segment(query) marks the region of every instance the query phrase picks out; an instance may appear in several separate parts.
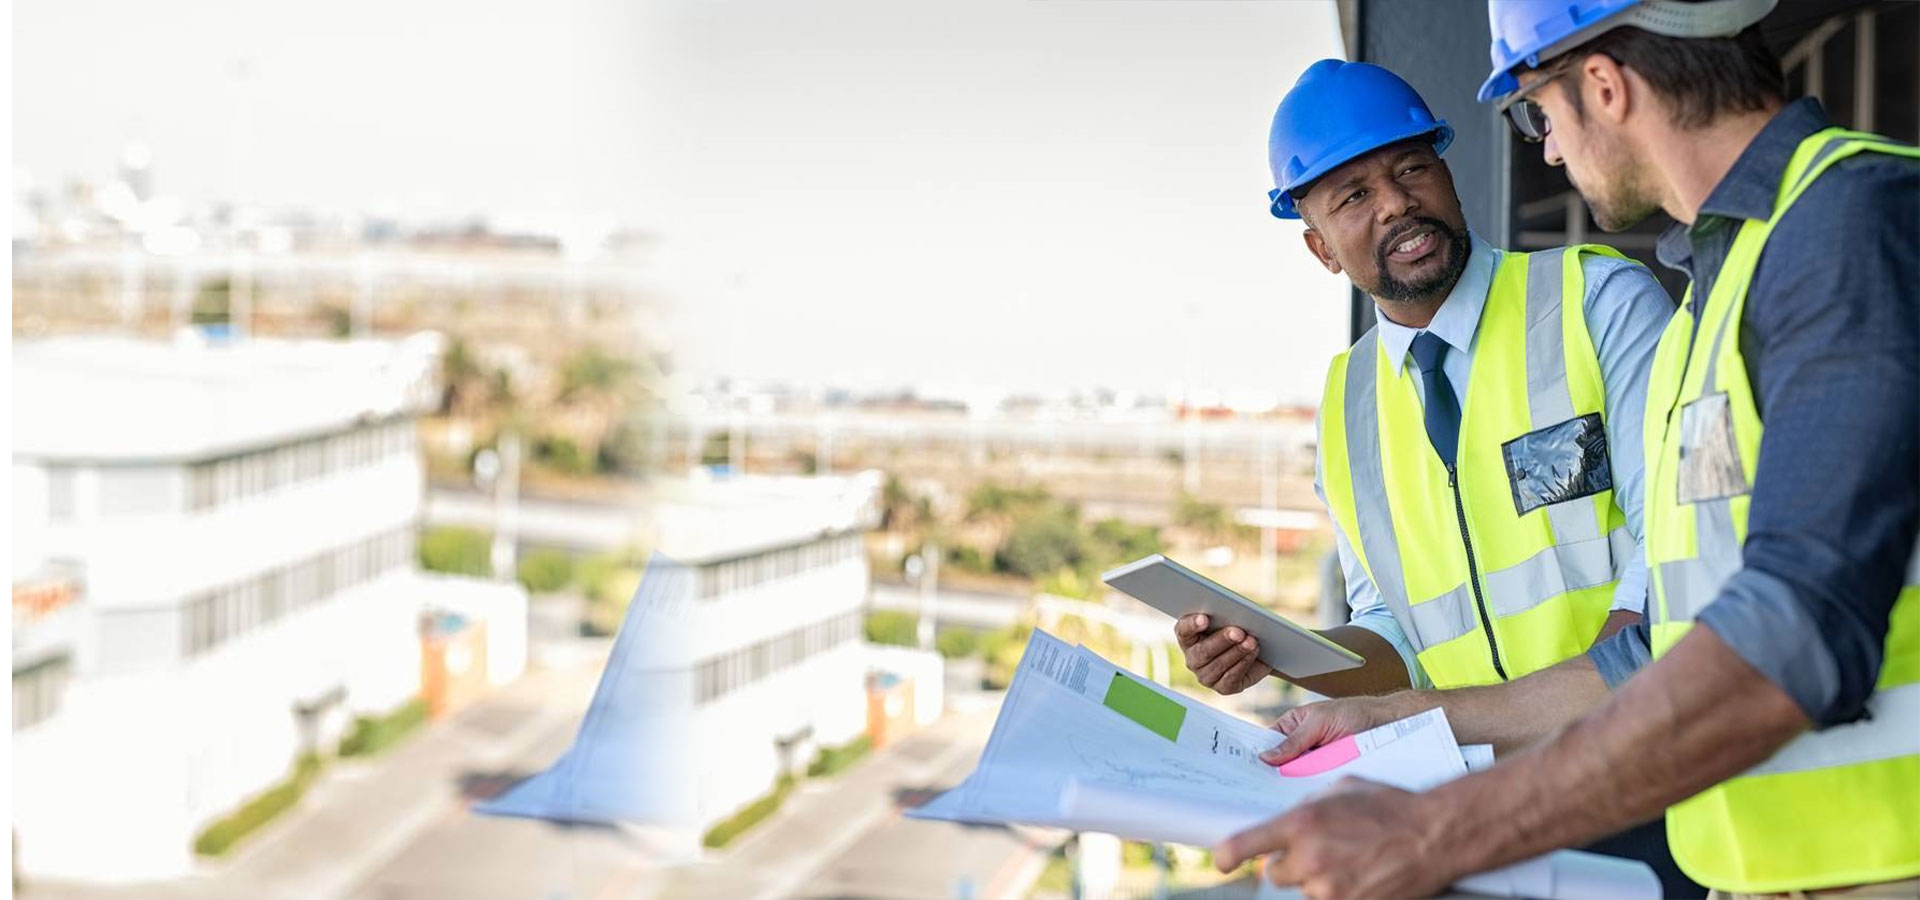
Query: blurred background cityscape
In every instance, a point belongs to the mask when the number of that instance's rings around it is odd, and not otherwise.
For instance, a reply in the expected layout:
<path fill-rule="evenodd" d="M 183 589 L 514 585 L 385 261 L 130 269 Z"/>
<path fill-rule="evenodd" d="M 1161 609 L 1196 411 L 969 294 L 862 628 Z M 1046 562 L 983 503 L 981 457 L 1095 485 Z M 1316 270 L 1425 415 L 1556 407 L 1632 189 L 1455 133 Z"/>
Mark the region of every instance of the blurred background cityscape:
<path fill-rule="evenodd" d="M 33 0 L 13 6 L 12 329 L 12 851 L 15 890 L 27 898 L 324 898 L 977 897 L 1205 892 L 1219 882 L 1201 855 L 1028 829 L 966 828 L 899 817 L 971 769 L 1028 632 L 1037 626 L 1190 690 L 1165 618 L 1099 585 L 1104 568 L 1162 551 L 1303 621 L 1321 617 L 1331 534 L 1312 492 L 1313 414 L 1324 363 L 1345 335 L 1348 296 L 1265 211 L 1261 146 L 1273 102 L 1311 59 L 1342 53 L 1335 4 L 905 3 L 347 3 L 308 8 L 203 0 L 169 4 Z M 694 716 L 684 777 L 697 812 L 667 841 L 645 829 L 482 817 L 471 809 L 555 764 L 574 741 L 620 625 L 656 551 L 686 570 L 701 625 L 673 660 Z M 1248 717 L 1271 716 L 1286 700 L 1272 686 L 1226 701 Z"/>
<path fill-rule="evenodd" d="M 1594 234 L 1577 194 L 1472 98 L 1486 35 L 1479 0 L 1114 3 L 689 0 L 264 4 L 227 0 L 22 0 L 12 6 L 11 322 L 12 856 L 14 892 L 28 898 L 296 900 L 1244 896 L 1250 878 L 1214 875 L 1202 853 L 1036 829 L 955 826 L 900 817 L 972 769 L 1029 631 L 1036 626 L 1188 691 L 1166 618 L 1102 588 L 1101 570 L 1161 551 L 1303 622 L 1344 620 L 1326 521 L 1312 493 L 1313 420 L 1324 363 L 1371 312 L 1266 213 L 1264 135 L 1275 102 L 1311 60 L 1337 55 L 1387 63 L 1414 82 L 1460 135 L 1448 158 L 1474 229 L 1505 247 L 1548 247 Z M 1920 5 L 1902 0 L 1784 0 L 1765 26 L 1797 93 L 1819 96 L 1840 123 L 1913 140 Z M 1272 684 L 1217 703 L 1259 721 L 1293 701 Z M 657 758 L 620 752 L 637 720 L 673 722 Z M 620 625 L 653 608 L 689 610 L 675 630 Z M 1644 256 L 1659 221 L 1607 239 Z"/>

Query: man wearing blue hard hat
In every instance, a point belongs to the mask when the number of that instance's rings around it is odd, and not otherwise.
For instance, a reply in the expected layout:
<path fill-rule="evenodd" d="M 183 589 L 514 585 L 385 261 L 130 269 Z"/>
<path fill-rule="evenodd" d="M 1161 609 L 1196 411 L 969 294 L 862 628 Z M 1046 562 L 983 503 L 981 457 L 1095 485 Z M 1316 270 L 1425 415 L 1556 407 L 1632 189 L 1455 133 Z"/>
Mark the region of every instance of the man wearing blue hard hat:
<path fill-rule="evenodd" d="M 1272 214 L 1304 221 L 1304 244 L 1330 272 L 1347 274 L 1375 303 L 1379 323 L 1332 363 L 1320 412 L 1316 487 L 1332 516 L 1352 614 L 1350 624 L 1322 632 L 1366 659 L 1358 669 L 1290 681 L 1331 696 L 1382 694 L 1411 687 L 1451 688 L 1504 682 L 1582 654 L 1600 638 L 1640 620 L 1647 592 L 1641 550 L 1642 422 L 1650 358 L 1674 306 L 1647 269 L 1604 247 L 1585 245 L 1527 253 L 1500 250 L 1469 231 L 1444 154 L 1454 134 L 1407 82 L 1380 66 L 1323 59 L 1306 70 L 1275 113 L 1269 144 Z M 1204 685 L 1232 694 L 1275 673 L 1257 659 L 1256 641 L 1232 627 L 1208 631 L 1207 616 L 1195 614 L 1175 624 L 1186 662 Z M 1601 849 L 1648 859 L 1669 872 L 1680 892 L 1695 889 L 1673 870 L 1657 830 L 1616 840 Z"/>
<path fill-rule="evenodd" d="M 1435 892 L 1460 877 L 1663 815 L 1674 854 L 1686 873 L 1725 896 L 1920 897 L 1920 399 L 1920 149 L 1830 125 L 1817 100 L 1786 101 L 1784 76 L 1755 28 L 1774 0 L 1492 0 L 1493 70 L 1480 99 L 1501 100 L 1514 128 L 1567 172 L 1605 228 L 1625 228 L 1659 208 L 1677 221 L 1659 241 L 1661 262 L 1689 274 L 1693 286 L 1656 352 L 1648 391 L 1645 544 L 1651 584 L 1648 623 L 1625 629 L 1586 654 L 1507 685 L 1308 705 L 1286 714 L 1283 758 L 1360 728 L 1440 705 L 1462 741 L 1492 741 L 1506 754 L 1495 768 L 1416 795 L 1361 783 L 1231 838 L 1219 852 L 1223 865 L 1274 852 L 1273 878 L 1317 896 L 1413 896 Z"/>
<path fill-rule="evenodd" d="M 1442 155 L 1454 135 L 1405 81 L 1378 65 L 1324 60 L 1310 66 L 1278 107 L 1268 145 L 1276 186 L 1268 195 L 1275 217 L 1303 220 L 1305 245 L 1329 271 L 1346 274 L 1375 301 L 1379 324 L 1333 361 L 1321 413 L 1317 486 L 1332 515 L 1353 614 L 1351 624 L 1325 633 L 1367 659 L 1359 669 L 1292 681 L 1334 696 L 1383 693 L 1418 686 L 1450 687 L 1506 681 L 1583 652 L 1601 635 L 1640 620 L 1646 590 L 1638 545 L 1645 371 L 1673 304 L 1645 268 L 1604 247 L 1578 245 L 1533 253 L 1502 252 L 1469 231 Z M 1175 623 L 1186 661 L 1205 685 L 1234 694 L 1274 673 L 1256 658 L 1257 643 L 1234 627 L 1209 631 L 1203 615 Z"/>

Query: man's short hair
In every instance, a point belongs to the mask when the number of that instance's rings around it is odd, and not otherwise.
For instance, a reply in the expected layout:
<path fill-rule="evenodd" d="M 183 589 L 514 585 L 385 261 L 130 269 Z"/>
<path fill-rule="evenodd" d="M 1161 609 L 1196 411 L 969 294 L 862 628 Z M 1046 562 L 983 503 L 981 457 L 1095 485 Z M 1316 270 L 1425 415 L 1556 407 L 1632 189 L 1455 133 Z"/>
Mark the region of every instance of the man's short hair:
<path fill-rule="evenodd" d="M 1658 35 L 1632 26 L 1613 29 L 1568 52 L 1566 65 L 1576 65 L 1590 55 L 1599 53 L 1640 74 L 1669 105 L 1674 126 L 1699 129 L 1725 114 L 1759 111 L 1785 101 L 1786 81 L 1779 60 L 1763 40 L 1757 24 L 1730 38 L 1680 38 Z M 1577 115 L 1584 115 L 1581 96 L 1577 87 L 1569 85 L 1566 92 Z"/>

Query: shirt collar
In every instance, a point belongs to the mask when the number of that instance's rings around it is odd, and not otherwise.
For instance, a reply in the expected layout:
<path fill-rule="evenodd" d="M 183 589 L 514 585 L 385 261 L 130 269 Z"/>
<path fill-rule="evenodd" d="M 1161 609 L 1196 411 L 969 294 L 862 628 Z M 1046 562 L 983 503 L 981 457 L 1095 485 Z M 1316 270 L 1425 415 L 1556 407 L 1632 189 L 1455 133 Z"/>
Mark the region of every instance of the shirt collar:
<path fill-rule="evenodd" d="M 1484 307 L 1500 252 L 1469 230 L 1470 252 L 1463 272 L 1427 327 L 1423 329 L 1410 328 L 1392 321 L 1376 306 L 1378 337 L 1396 375 L 1402 374 L 1407 364 L 1411 343 L 1419 333 L 1429 332 L 1442 339 L 1455 352 L 1470 352 Z"/>
<path fill-rule="evenodd" d="M 1797 100 L 1783 107 L 1753 139 L 1702 204 L 1692 226 L 1676 222 L 1663 232 L 1655 251 L 1663 265 L 1684 271 L 1692 255 L 1689 237 L 1710 232 L 1720 224 L 1710 219 L 1763 220 L 1772 215 L 1784 172 L 1802 140 L 1830 125 L 1820 101 L 1810 97 Z"/>

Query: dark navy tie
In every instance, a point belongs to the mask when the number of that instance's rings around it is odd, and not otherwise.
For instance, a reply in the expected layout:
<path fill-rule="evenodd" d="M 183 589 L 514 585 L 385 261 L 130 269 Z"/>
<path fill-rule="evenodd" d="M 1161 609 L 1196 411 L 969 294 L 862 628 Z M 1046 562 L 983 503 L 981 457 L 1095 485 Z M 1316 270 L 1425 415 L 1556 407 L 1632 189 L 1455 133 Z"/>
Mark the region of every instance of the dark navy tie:
<path fill-rule="evenodd" d="M 1430 333 L 1422 332 L 1412 342 L 1411 353 L 1422 375 L 1425 395 L 1424 421 L 1428 437 L 1434 450 L 1450 470 L 1455 466 L 1459 427 L 1461 415 L 1456 395 L 1442 367 L 1448 346 L 1445 341 Z"/>

